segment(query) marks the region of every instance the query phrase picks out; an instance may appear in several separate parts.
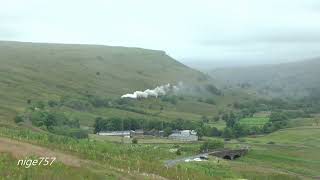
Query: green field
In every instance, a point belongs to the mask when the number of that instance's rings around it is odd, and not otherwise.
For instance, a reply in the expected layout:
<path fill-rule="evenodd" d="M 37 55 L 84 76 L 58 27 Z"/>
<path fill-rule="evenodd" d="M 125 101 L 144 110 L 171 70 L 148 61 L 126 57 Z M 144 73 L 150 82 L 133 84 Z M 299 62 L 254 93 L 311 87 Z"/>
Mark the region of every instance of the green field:
<path fill-rule="evenodd" d="M 190 168 L 195 169 L 205 174 L 210 175 L 215 177 L 232 178 L 263 179 L 309 179 L 319 176 L 320 160 L 320 156 L 317 155 L 320 150 L 320 127 L 304 127 L 299 128 L 285 129 L 265 136 L 253 138 L 246 138 L 240 142 L 233 141 L 226 145 L 232 147 L 247 146 L 251 149 L 247 155 L 236 161 L 224 161 L 217 163 L 216 159 L 210 160 L 209 162 L 187 163 L 183 164 L 181 168 Z"/>
<path fill-rule="evenodd" d="M 252 152 L 247 156 L 242 161 L 251 164 L 258 165 L 280 169 L 289 173 L 298 175 L 306 179 L 313 177 L 319 176 L 320 161 L 320 157 L 317 155 L 320 147 L 320 131 L 319 127 L 300 127 L 302 128 L 287 129 L 279 131 L 263 137 L 257 138 L 247 138 L 248 143 L 251 144 L 252 142 Z"/>

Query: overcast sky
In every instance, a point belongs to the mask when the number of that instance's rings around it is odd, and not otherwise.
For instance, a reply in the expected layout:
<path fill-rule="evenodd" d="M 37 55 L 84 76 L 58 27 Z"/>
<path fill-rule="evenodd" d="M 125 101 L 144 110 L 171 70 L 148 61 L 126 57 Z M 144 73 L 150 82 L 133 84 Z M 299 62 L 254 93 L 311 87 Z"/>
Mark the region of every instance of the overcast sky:
<path fill-rule="evenodd" d="M 98 44 L 122 46 L 130 46 L 164 50 L 170 55 L 183 62 L 231 62 L 235 63 L 244 62 L 258 63 L 281 62 L 312 57 L 320 57 L 320 0 L 210 0 L 206 1 L 198 0 L 115 0 L 111 1 L 105 0 L 0 0 L 0 40 L 7 40 L 41 42 Z"/>

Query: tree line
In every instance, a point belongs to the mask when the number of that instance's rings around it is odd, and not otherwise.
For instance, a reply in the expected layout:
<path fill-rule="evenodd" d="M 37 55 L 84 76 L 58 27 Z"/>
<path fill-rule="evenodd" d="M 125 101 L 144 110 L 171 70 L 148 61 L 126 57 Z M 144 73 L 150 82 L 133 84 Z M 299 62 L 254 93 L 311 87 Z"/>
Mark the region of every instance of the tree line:
<path fill-rule="evenodd" d="M 191 130 L 201 126 L 202 122 L 198 122 L 189 120 L 185 120 L 180 118 L 172 121 L 168 121 L 152 120 L 153 119 L 148 120 L 132 118 L 124 118 L 114 117 L 108 118 L 98 117 L 95 119 L 94 128 L 94 133 L 95 133 L 103 131 L 111 131 L 132 130 L 142 129 L 147 130 L 163 130 L 167 129 L 168 131 L 168 128 L 176 130 L 191 129 Z"/>

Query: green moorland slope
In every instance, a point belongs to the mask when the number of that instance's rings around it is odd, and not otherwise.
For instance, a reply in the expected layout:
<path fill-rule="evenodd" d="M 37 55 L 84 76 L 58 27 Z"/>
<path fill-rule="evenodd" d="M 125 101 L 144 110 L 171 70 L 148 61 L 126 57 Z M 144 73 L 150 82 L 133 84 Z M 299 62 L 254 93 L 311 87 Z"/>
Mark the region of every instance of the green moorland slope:
<path fill-rule="evenodd" d="M 179 82 L 190 84 L 202 84 L 207 83 L 209 78 L 203 74 L 184 65 L 171 58 L 162 51 L 149 50 L 137 48 L 115 47 L 92 45 L 43 44 L 39 43 L 0 42 L 0 117 L 2 120 L 13 117 L 18 112 L 22 112 L 26 106 L 27 100 L 37 101 L 60 100 L 63 96 L 82 97 L 89 94 L 95 96 L 106 98 L 110 98 L 119 97 L 123 94 L 146 89 L 169 83 L 176 84 Z M 203 102 L 199 107 L 203 105 L 204 109 L 212 109 L 213 106 L 209 106 Z M 124 113 L 118 110 L 114 110 L 120 113 Z M 91 114 L 85 114 L 87 117 Z"/>
<path fill-rule="evenodd" d="M 282 97 L 293 97 L 291 96 L 299 97 L 303 96 L 309 93 L 313 88 L 319 89 L 320 78 L 319 80 L 320 72 L 319 70 L 320 66 L 320 58 L 313 58 L 315 59 L 305 60 L 294 62 L 271 65 L 264 65 L 243 67 L 225 68 L 210 70 L 208 73 L 216 80 L 224 82 L 224 84 L 230 85 L 244 89 L 248 90 L 249 89 L 257 91 L 261 95 L 273 96 Z"/>

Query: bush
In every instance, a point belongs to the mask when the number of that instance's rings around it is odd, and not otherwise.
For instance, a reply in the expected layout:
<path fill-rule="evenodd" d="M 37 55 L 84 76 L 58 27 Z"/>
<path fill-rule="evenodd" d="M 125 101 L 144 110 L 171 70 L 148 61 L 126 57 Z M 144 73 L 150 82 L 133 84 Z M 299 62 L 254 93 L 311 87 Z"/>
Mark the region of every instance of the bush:
<path fill-rule="evenodd" d="M 30 115 L 30 119 L 32 123 L 32 124 L 39 127 L 44 125 L 44 122 L 47 117 L 46 114 L 47 113 L 43 113 L 39 111 L 35 111 Z"/>
<path fill-rule="evenodd" d="M 84 111 L 92 109 L 92 104 L 87 101 L 79 99 L 69 99 L 68 101 L 64 102 L 64 105 L 70 108 L 80 111 Z"/>
<path fill-rule="evenodd" d="M 138 144 L 138 139 L 137 138 L 133 138 L 132 140 L 132 144 Z"/>
<path fill-rule="evenodd" d="M 45 103 L 41 101 L 37 101 L 39 102 L 36 102 L 34 106 L 37 108 L 42 109 L 46 108 L 45 107 Z"/>
<path fill-rule="evenodd" d="M 203 115 L 201 118 L 203 123 L 208 123 L 209 122 L 209 118 L 207 116 Z"/>
<path fill-rule="evenodd" d="M 214 121 L 216 122 L 220 120 L 220 116 L 216 116 L 213 118 L 213 122 Z"/>
<path fill-rule="evenodd" d="M 180 149 L 177 149 L 176 154 L 176 155 L 180 156 L 182 153 Z"/>
<path fill-rule="evenodd" d="M 14 119 L 15 124 L 16 123 L 19 123 L 24 121 L 22 116 L 17 115 Z"/>
<path fill-rule="evenodd" d="M 55 134 L 66 136 L 72 137 L 78 139 L 88 138 L 88 132 L 85 130 L 84 130 L 77 128 L 70 128 L 72 129 L 65 127 L 53 127 L 50 129 L 50 133 L 51 132 Z"/>
<path fill-rule="evenodd" d="M 271 141 L 266 144 L 275 144 L 275 142 Z"/>
<path fill-rule="evenodd" d="M 88 138 L 88 132 L 86 130 L 78 129 L 74 128 L 76 129 L 70 129 L 68 135 L 68 136 L 79 139 Z"/>
<path fill-rule="evenodd" d="M 109 105 L 109 100 L 107 99 L 105 99 L 97 97 L 91 97 L 89 100 L 92 105 L 97 108 L 104 107 L 108 107 Z"/>
<path fill-rule="evenodd" d="M 115 99 L 114 103 L 120 105 L 132 105 L 133 107 L 133 100 L 129 98 L 120 98 L 116 100 Z"/>
<path fill-rule="evenodd" d="M 214 85 L 210 84 L 209 84 L 205 86 L 205 89 L 212 94 L 217 95 L 221 95 L 222 94 L 220 90 L 215 87 Z"/>
<path fill-rule="evenodd" d="M 176 96 L 164 96 L 160 99 L 165 102 L 169 102 L 174 105 L 176 105 L 178 101 Z"/>
<path fill-rule="evenodd" d="M 49 106 L 52 107 L 58 106 L 60 104 L 58 102 L 53 100 L 49 100 L 48 103 Z"/>
<path fill-rule="evenodd" d="M 207 99 L 204 101 L 208 104 L 215 105 L 216 104 L 214 100 L 212 99 Z"/>
<path fill-rule="evenodd" d="M 208 152 L 212 150 L 223 148 L 224 148 L 224 142 L 219 140 L 208 140 L 204 142 L 200 147 L 200 152 Z"/>

